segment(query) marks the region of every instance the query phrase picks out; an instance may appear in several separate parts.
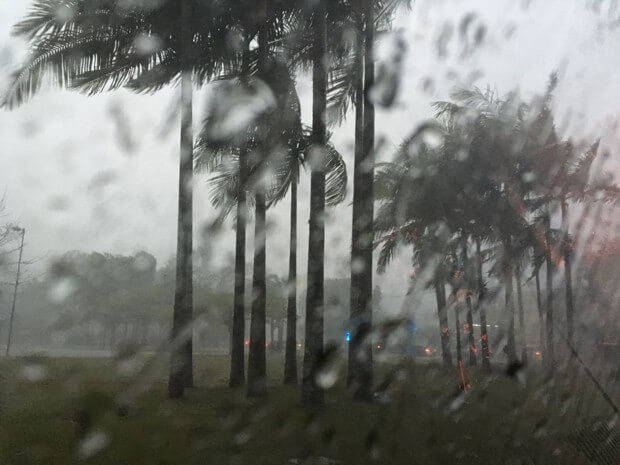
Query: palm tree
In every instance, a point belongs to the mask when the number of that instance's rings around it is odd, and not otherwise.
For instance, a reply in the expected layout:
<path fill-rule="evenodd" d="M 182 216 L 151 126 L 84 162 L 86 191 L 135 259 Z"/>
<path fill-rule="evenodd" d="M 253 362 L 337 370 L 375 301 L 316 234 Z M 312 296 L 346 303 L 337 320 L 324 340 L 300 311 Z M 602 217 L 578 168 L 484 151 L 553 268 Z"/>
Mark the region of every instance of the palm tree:
<path fill-rule="evenodd" d="M 266 190 L 263 181 L 259 178 L 254 184 L 255 218 L 254 251 L 252 286 L 252 298 L 248 363 L 248 377 L 247 396 L 252 397 L 258 397 L 266 395 L 266 310 Z M 267 71 L 269 56 L 267 30 L 267 0 L 260 0 L 259 4 L 258 31 L 258 70 L 259 76 L 264 77 Z M 258 145 L 259 159 L 258 164 L 261 171 L 273 147 L 271 138 L 268 134 L 264 141 Z"/>
<path fill-rule="evenodd" d="M 572 259 L 572 240 L 569 230 L 569 199 L 580 202 L 590 199 L 596 200 L 597 195 L 605 194 L 604 199 L 609 200 L 618 197 L 615 186 L 606 180 L 590 183 L 590 170 L 599 153 L 600 141 L 596 141 L 588 147 L 582 155 L 577 156 L 576 151 L 570 143 L 564 144 L 565 150 L 559 152 L 563 157 L 556 184 L 561 188 L 557 199 L 560 205 L 561 219 L 561 229 L 560 250 L 564 263 L 566 312 L 567 328 L 567 341 L 572 346 L 574 342 L 574 302 L 572 284 L 572 269 L 571 265 Z"/>
<path fill-rule="evenodd" d="M 326 119 L 327 99 L 327 67 L 325 62 L 327 57 L 326 0 L 317 0 L 312 12 L 313 45 L 312 43 L 313 69 L 312 79 L 313 84 L 312 132 L 311 179 L 307 286 L 306 307 L 305 346 L 303 368 L 302 401 L 307 404 L 322 404 L 324 400 L 324 392 L 316 380 L 323 352 L 323 317 L 324 295 L 324 256 L 325 236 L 324 223 L 325 201 L 325 189 L 324 152 L 327 139 Z"/>
<path fill-rule="evenodd" d="M 351 258 L 351 306 L 352 336 L 349 345 L 348 383 L 353 392 L 353 398 L 360 400 L 372 401 L 372 381 L 373 377 L 372 342 L 369 336 L 372 326 L 373 231 L 374 201 L 373 187 L 374 169 L 375 117 L 374 105 L 370 95 L 375 80 L 374 61 L 374 31 L 375 25 L 373 1 L 363 0 L 363 47 L 360 42 L 362 38 L 358 38 L 358 53 L 363 55 L 364 72 L 363 77 L 363 89 L 357 89 L 356 130 L 353 195 Z M 362 83 L 361 73 L 362 67 L 358 66 L 358 85 Z"/>
<path fill-rule="evenodd" d="M 229 387 L 236 388 L 245 385 L 245 322 L 246 240 L 247 202 L 247 183 L 249 177 L 247 155 L 247 147 L 244 143 L 240 148 L 238 160 L 239 167 L 238 174 L 235 245 L 235 274 L 231 339 L 231 356 L 229 382 Z M 246 31 L 244 35 L 241 77 L 249 76 L 250 58 L 250 34 Z"/>
<path fill-rule="evenodd" d="M 211 40 L 227 27 L 219 21 L 221 12 L 184 0 L 178 6 L 167 3 L 156 9 L 126 6 L 106 5 L 89 0 L 55 1 L 36 0 L 28 16 L 14 28 L 16 33 L 29 39 L 31 53 L 25 64 L 15 73 L 13 82 L 3 102 L 5 106 L 12 107 L 21 104 L 39 89 L 46 75 L 60 87 L 75 87 L 91 94 L 125 85 L 137 91 L 155 91 L 180 76 L 181 86 L 181 135 L 176 283 L 173 318 L 173 338 L 169 393 L 170 397 L 180 397 L 185 387 L 192 385 L 192 348 L 191 327 L 193 299 L 192 294 L 192 130 L 192 75 L 195 69 L 201 82 L 217 73 L 220 65 L 225 62 L 225 47 Z M 158 45 L 151 47 L 136 47 L 136 41 L 143 38 Z M 73 14 L 58 18 L 58 8 L 68 8 Z M 206 61 L 196 62 L 197 56 L 204 60 L 205 56 L 195 50 L 211 52 Z"/>
<path fill-rule="evenodd" d="M 311 141 L 312 133 L 305 129 L 298 151 L 293 153 L 289 159 L 291 163 L 285 173 L 280 175 L 281 181 L 277 183 L 279 195 L 285 193 L 288 187 L 290 194 L 290 240 L 288 286 L 287 313 L 287 323 L 284 378 L 284 384 L 297 384 L 297 340 L 296 336 L 297 318 L 297 205 L 297 184 L 299 180 L 300 168 L 306 165 L 306 161 L 311 155 L 312 146 Z M 332 144 L 327 143 L 325 150 L 325 206 L 334 206 L 343 201 L 346 195 L 347 179 L 346 165 L 341 155 Z M 279 200 L 280 196 L 276 195 L 274 202 Z"/>
<path fill-rule="evenodd" d="M 379 207 L 374 224 L 374 229 L 377 236 L 376 246 L 380 247 L 377 265 L 379 273 L 383 272 L 394 256 L 399 243 L 413 247 L 413 263 L 416 268 L 422 270 L 430 268 L 431 272 L 430 278 L 424 287 L 434 287 L 436 299 L 443 361 L 446 366 L 452 365 L 445 286 L 453 267 L 453 261 L 449 250 L 453 234 L 443 221 L 451 208 L 449 172 L 446 178 L 435 176 L 437 166 L 442 163 L 442 155 L 421 144 L 415 157 L 408 155 L 411 145 L 416 142 L 416 136 L 402 144 L 392 163 L 384 163 L 380 165 L 375 179 L 375 192 Z"/>
<path fill-rule="evenodd" d="M 193 152 L 192 81 L 193 67 L 191 53 L 193 39 L 191 30 L 192 4 L 191 0 L 182 0 L 181 6 L 181 135 L 179 181 L 177 238 L 176 284 L 174 301 L 172 333 L 173 345 L 168 386 L 168 395 L 172 398 L 182 397 L 185 387 L 193 387 L 193 350 L 191 333 L 193 313 L 193 273 L 192 269 L 193 231 Z"/>
<path fill-rule="evenodd" d="M 353 196 L 350 309 L 352 336 L 349 345 L 349 357 L 347 383 L 352 390 L 355 398 L 371 400 L 372 368 L 372 355 L 371 342 L 368 336 L 372 325 L 373 221 L 374 212 L 373 195 L 375 121 L 374 110 L 374 101 L 371 95 L 375 79 L 373 50 L 376 30 L 388 30 L 394 13 L 398 7 L 410 5 L 410 0 L 389 0 L 385 1 L 357 0 L 353 2 L 330 2 L 330 32 L 333 23 L 344 32 L 354 31 L 356 37 L 352 47 L 343 46 L 344 40 L 334 44 L 329 38 L 328 49 L 335 58 L 330 74 L 330 85 L 328 89 L 328 111 L 338 123 L 343 120 L 352 101 L 355 106 L 355 146 Z M 340 34 L 330 34 L 338 39 Z M 339 4 L 345 7 L 339 12 Z M 383 103 L 390 104 L 393 98 Z"/>

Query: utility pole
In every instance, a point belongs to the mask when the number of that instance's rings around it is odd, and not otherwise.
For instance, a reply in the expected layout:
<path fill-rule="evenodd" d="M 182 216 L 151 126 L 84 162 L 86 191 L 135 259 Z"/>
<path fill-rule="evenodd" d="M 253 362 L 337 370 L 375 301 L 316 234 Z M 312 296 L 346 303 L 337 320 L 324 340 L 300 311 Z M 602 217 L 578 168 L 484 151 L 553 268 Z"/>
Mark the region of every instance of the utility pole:
<path fill-rule="evenodd" d="M 14 317 L 16 305 L 17 293 L 19 283 L 23 250 L 25 233 L 26 232 L 25 228 L 13 227 L 12 229 L 17 232 L 21 232 L 21 242 L 18 262 L 14 292 L 11 313 L 10 315 L 9 330 L 5 356 L 9 356 L 10 347 L 12 335 Z"/>

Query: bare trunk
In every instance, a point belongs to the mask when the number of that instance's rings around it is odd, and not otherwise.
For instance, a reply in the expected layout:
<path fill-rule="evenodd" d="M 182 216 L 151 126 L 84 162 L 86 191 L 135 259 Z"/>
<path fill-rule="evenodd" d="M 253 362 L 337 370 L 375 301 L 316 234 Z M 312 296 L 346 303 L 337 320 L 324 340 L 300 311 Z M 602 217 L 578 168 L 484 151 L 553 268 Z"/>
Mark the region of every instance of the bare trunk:
<path fill-rule="evenodd" d="M 192 96 L 192 73 L 191 48 L 193 39 L 190 27 L 191 21 L 191 0 L 185 0 L 181 2 L 183 33 L 182 43 L 181 104 L 181 126 L 178 213 L 176 271 L 176 285 L 174 301 L 172 335 L 171 365 L 168 386 L 168 394 L 170 398 L 183 397 L 184 388 L 193 386 L 193 361 L 192 332 L 191 328 L 193 315 L 192 236 L 193 222 L 192 218 L 193 202 L 192 194 L 193 168 Z"/>
<path fill-rule="evenodd" d="M 298 380 L 297 367 L 297 340 L 296 336 L 297 322 L 297 219 L 297 178 L 295 177 L 292 181 L 290 188 L 291 198 L 290 223 L 289 275 L 288 280 L 287 322 L 285 355 L 284 384 L 297 384 Z M 282 339 L 282 333 L 279 338 Z"/>
<path fill-rule="evenodd" d="M 303 404 L 322 404 L 324 400 L 324 391 L 317 382 L 317 375 L 323 357 L 324 321 L 324 262 L 325 240 L 324 218 L 325 206 L 325 181 L 324 160 L 312 164 L 310 195 L 310 209 L 309 228 L 306 309 L 305 344 L 303 367 L 302 400 Z M 327 79 L 326 58 L 326 0 L 317 0 L 313 15 L 313 86 L 312 137 L 315 146 L 322 155 L 327 139 L 326 118 Z"/>

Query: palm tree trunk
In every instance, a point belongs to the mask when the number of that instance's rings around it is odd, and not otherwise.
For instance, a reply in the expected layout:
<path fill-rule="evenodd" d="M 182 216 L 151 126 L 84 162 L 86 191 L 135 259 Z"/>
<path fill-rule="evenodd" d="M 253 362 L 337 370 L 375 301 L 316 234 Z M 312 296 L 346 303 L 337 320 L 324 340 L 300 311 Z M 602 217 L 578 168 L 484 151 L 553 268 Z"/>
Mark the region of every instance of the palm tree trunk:
<path fill-rule="evenodd" d="M 480 239 L 476 238 L 477 266 L 477 286 L 478 298 L 477 307 L 480 314 L 481 336 L 482 362 L 483 367 L 486 372 L 490 372 L 491 367 L 490 364 L 490 356 L 487 325 L 486 310 L 484 299 L 484 281 L 483 276 L 481 246 Z"/>
<path fill-rule="evenodd" d="M 266 355 L 265 351 L 266 339 L 266 240 L 265 231 L 266 209 L 265 197 L 261 187 L 257 187 L 255 191 L 255 223 L 254 246 L 254 258 L 252 288 L 252 300 L 250 330 L 250 342 L 248 360 L 248 396 L 254 397 L 266 395 Z"/>
<path fill-rule="evenodd" d="M 243 386 L 245 381 L 244 358 L 245 314 L 245 256 L 246 234 L 246 198 L 245 187 L 239 189 L 236 220 L 235 257 L 235 275 L 234 292 L 233 313 L 231 335 L 231 359 L 229 385 L 232 388 Z M 244 185 L 245 159 L 242 153 L 239 159 L 240 181 L 240 185 Z"/>
<path fill-rule="evenodd" d="M 323 354 L 324 324 L 324 259 L 325 237 L 324 223 L 325 203 L 325 173 L 323 159 L 319 162 L 312 164 L 311 178 L 308 256 L 305 339 L 302 390 L 302 402 L 306 404 L 322 404 L 324 400 L 324 392 L 315 380 Z M 324 149 L 327 140 L 326 117 L 327 86 L 326 49 L 326 0 L 318 0 L 315 4 L 313 15 L 313 85 L 312 136 L 315 147 L 320 150 Z"/>
<path fill-rule="evenodd" d="M 248 359 L 248 397 L 258 397 L 266 395 L 266 302 L 266 202 L 264 188 L 259 178 L 255 184 L 255 223 L 252 303 L 250 329 L 250 343 Z M 266 18 L 262 17 L 259 28 L 258 39 L 258 61 L 259 73 L 264 72 L 266 68 L 267 52 L 268 45 L 267 41 Z M 265 6 L 266 0 L 262 0 L 260 13 L 261 17 L 266 11 Z M 263 147 L 263 163 L 268 155 L 269 147 Z"/>
<path fill-rule="evenodd" d="M 349 388 L 358 381 L 359 375 L 357 371 L 356 355 L 360 345 L 355 341 L 364 336 L 360 328 L 356 328 L 358 315 L 355 313 L 358 309 L 360 298 L 359 272 L 353 269 L 353 264 L 358 267 L 362 259 L 358 245 L 361 233 L 355 223 L 359 215 L 359 199 L 360 187 L 363 181 L 361 166 L 364 158 L 364 61 L 363 16 L 360 10 L 356 39 L 356 70 L 355 93 L 355 130 L 354 151 L 353 202 L 352 225 L 351 268 L 350 291 L 350 325 L 349 329 L 351 336 L 348 346 L 348 361 L 347 384 Z"/>
<path fill-rule="evenodd" d="M 297 250 L 297 181 L 296 176 L 291 183 L 290 189 L 291 199 L 290 222 L 290 239 L 289 262 L 288 290 L 286 344 L 285 353 L 284 384 L 297 384 L 298 380 L 297 367 L 297 341 L 296 337 L 297 321 Z M 282 334 L 280 334 L 280 341 L 282 338 Z"/>
<path fill-rule="evenodd" d="M 518 263 L 515 268 L 515 276 L 517 287 L 517 299 L 518 311 L 519 325 L 520 331 L 519 336 L 522 353 L 522 361 L 524 364 L 527 363 L 527 352 L 526 343 L 527 339 L 526 335 L 525 322 L 524 308 L 522 296 L 521 268 Z"/>
<path fill-rule="evenodd" d="M 564 196 L 561 200 L 561 206 L 562 224 L 563 236 L 562 247 L 564 264 L 566 293 L 566 307 L 567 329 L 567 339 L 570 346 L 574 347 L 573 343 L 574 335 L 574 306 L 572 286 L 571 253 L 570 248 L 568 245 L 569 234 L 568 227 L 568 205 Z"/>
<path fill-rule="evenodd" d="M 235 258 L 235 273 L 233 308 L 233 313 L 231 335 L 231 356 L 229 386 L 233 388 L 244 386 L 245 381 L 245 369 L 244 365 L 245 345 L 245 300 L 246 262 L 246 232 L 247 210 L 247 181 L 248 177 L 247 156 L 247 149 L 244 145 L 239 152 L 239 182 L 236 217 Z M 244 77 L 249 74 L 250 44 L 250 36 L 246 31 L 244 41 L 242 72 Z"/>
<path fill-rule="evenodd" d="M 452 357 L 450 345 L 450 334 L 448 320 L 445 292 L 445 284 L 442 279 L 437 278 L 434 284 L 437 306 L 438 318 L 439 322 L 442 354 L 443 364 L 448 367 L 452 366 Z"/>
<path fill-rule="evenodd" d="M 469 353 L 469 357 L 468 364 L 471 366 L 477 366 L 477 351 L 474 333 L 472 306 L 469 274 L 470 272 L 470 264 L 467 250 L 468 244 L 467 237 L 463 237 L 462 253 L 463 261 L 463 267 L 465 272 L 464 276 L 466 285 L 466 303 L 467 311 L 466 315 L 467 323 L 467 330 Z"/>
<path fill-rule="evenodd" d="M 460 368 L 463 361 L 462 353 L 461 336 L 460 315 L 459 314 L 460 310 L 460 306 L 456 299 L 456 295 L 454 295 L 455 299 L 455 304 L 454 308 L 455 312 L 455 319 L 456 339 L 457 359 L 457 363 Z"/>
<path fill-rule="evenodd" d="M 547 355 L 545 349 L 545 324 L 543 308 L 541 294 L 540 282 L 540 278 L 539 274 L 540 272 L 539 268 L 535 268 L 535 281 L 536 291 L 537 307 L 539 319 L 539 334 L 540 348 L 542 356 L 543 362 L 545 362 Z"/>
<path fill-rule="evenodd" d="M 475 339 L 473 321 L 473 317 L 471 297 L 469 294 L 466 296 L 467 314 L 466 313 L 467 321 L 468 333 L 469 355 L 469 366 L 477 366 L 477 349 Z"/>
<path fill-rule="evenodd" d="M 548 368 L 552 369 L 555 363 L 554 350 L 554 334 L 553 311 L 553 266 L 550 216 L 547 210 L 544 220 L 546 248 L 546 316 L 547 358 L 546 360 Z"/>
<path fill-rule="evenodd" d="M 372 399 L 373 364 L 372 355 L 372 342 L 369 337 L 372 325 L 373 256 L 374 178 L 375 110 L 369 94 L 374 84 L 374 20 L 373 1 L 364 0 L 364 38 L 363 117 L 362 147 L 356 146 L 356 155 L 354 171 L 353 211 L 352 222 L 351 287 L 351 318 L 353 322 L 353 332 L 349 349 L 349 385 L 355 399 L 368 401 Z"/>
<path fill-rule="evenodd" d="M 193 359 L 192 336 L 193 300 L 192 239 L 193 221 L 192 217 L 193 203 L 192 193 L 193 169 L 192 93 L 192 67 L 190 51 L 193 39 L 190 27 L 191 13 L 191 0 L 181 1 L 183 32 L 181 87 L 181 126 L 177 241 L 176 270 L 176 283 L 173 316 L 171 365 L 168 386 L 168 394 L 171 399 L 183 396 L 184 388 L 193 386 Z"/>
<path fill-rule="evenodd" d="M 269 346 L 272 352 L 275 350 L 275 328 L 276 322 L 274 318 L 270 319 L 270 337 Z"/>
<path fill-rule="evenodd" d="M 505 317 L 506 321 L 505 328 L 507 335 L 506 352 L 509 364 L 514 364 L 517 360 L 516 353 L 514 308 L 513 295 L 513 268 L 509 258 L 505 257 L 504 270 L 505 302 Z"/>

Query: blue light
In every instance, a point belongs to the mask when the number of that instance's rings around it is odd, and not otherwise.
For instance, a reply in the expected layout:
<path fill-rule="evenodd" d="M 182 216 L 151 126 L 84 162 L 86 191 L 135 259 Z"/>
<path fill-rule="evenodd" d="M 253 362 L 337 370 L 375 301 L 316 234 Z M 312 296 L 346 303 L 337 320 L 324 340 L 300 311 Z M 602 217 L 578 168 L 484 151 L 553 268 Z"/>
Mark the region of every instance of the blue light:
<path fill-rule="evenodd" d="M 350 337 L 350 332 L 348 331 L 346 332 L 345 333 L 345 340 L 346 342 L 350 342 L 351 336 Z"/>

